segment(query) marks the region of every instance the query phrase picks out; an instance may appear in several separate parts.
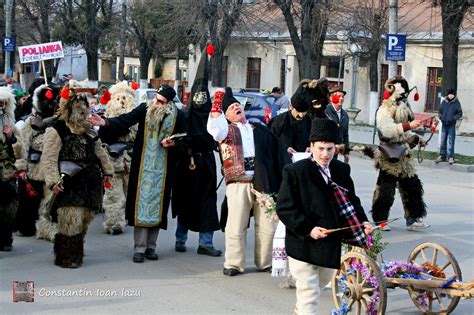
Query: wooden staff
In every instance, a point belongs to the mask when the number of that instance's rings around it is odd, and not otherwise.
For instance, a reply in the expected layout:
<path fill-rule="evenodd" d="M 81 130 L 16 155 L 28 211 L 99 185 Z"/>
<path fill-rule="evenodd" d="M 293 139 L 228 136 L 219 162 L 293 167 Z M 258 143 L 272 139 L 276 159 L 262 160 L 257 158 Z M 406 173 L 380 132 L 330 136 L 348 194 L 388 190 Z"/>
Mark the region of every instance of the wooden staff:
<path fill-rule="evenodd" d="M 346 227 L 331 229 L 321 230 L 322 233 L 328 234 L 339 231 L 346 230 L 356 227 L 360 227 L 363 226 L 363 223 L 359 224 Z M 401 218 L 396 218 L 388 221 L 387 220 L 378 222 L 372 222 L 377 225 L 372 229 L 376 229 L 384 227 L 383 226 L 393 222 L 400 219 Z"/>
<path fill-rule="evenodd" d="M 43 72 L 45 82 L 46 86 L 48 84 L 46 70 L 44 60 L 41 61 Z"/>

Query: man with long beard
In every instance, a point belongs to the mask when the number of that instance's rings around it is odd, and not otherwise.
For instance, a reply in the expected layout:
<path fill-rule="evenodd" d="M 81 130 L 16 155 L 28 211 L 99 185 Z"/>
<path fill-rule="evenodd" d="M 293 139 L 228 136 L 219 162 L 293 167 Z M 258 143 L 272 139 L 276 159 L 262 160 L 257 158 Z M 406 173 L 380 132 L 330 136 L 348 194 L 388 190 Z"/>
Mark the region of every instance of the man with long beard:
<path fill-rule="evenodd" d="M 22 157 L 22 148 L 21 141 L 17 139 L 18 133 L 15 127 L 15 119 L 14 115 L 15 105 L 15 100 L 12 89 L 8 87 L 0 87 L 0 190 L 1 194 L 0 203 L 0 251 L 11 251 L 13 239 L 12 235 L 15 216 L 18 205 L 18 198 L 14 176 L 16 170 L 25 170 L 26 164 L 21 167 L 15 165 L 16 159 Z"/>
<path fill-rule="evenodd" d="M 85 120 L 89 114 L 87 93 L 77 93 L 70 81 L 70 86 L 65 88 L 61 93 L 61 97 L 58 120 L 45 131 L 43 147 L 48 149 L 43 151 L 41 158 L 46 186 L 55 194 L 55 198 L 51 199 L 51 209 L 54 218 L 57 214 L 58 232 L 55 237 L 54 251 L 55 255 L 55 264 L 64 268 L 77 268 L 82 265 L 84 248 L 84 239 L 88 226 L 93 219 L 95 214 L 101 207 L 103 191 L 102 173 L 106 181 L 110 180 L 113 173 L 113 167 L 100 140 L 91 130 L 92 125 Z M 75 175 L 61 167 L 66 163 L 79 170 Z"/>
<path fill-rule="evenodd" d="M 179 111 L 172 101 L 176 94 L 173 88 L 167 85 L 162 85 L 158 90 L 154 100 L 149 104 L 143 103 L 129 113 L 112 118 L 104 119 L 95 114 L 87 120 L 100 127 L 99 133 L 102 140 L 107 143 L 114 143 L 118 137 L 129 132 L 129 128 L 138 123 L 138 130 L 133 150 L 126 206 L 126 218 L 130 226 L 134 226 L 134 249 L 133 262 L 142 263 L 144 259 L 157 260 L 156 245 L 159 229 L 167 229 L 167 214 L 176 166 L 177 154 L 185 152 L 186 146 L 183 142 L 169 139 L 172 135 L 185 132 L 185 118 L 183 113 Z"/>

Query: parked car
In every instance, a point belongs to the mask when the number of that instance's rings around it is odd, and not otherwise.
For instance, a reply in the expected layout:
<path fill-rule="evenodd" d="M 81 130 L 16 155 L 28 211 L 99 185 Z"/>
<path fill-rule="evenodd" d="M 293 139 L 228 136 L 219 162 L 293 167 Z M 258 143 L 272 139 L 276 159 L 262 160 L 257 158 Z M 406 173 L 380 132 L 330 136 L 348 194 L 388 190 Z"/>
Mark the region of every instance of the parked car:
<path fill-rule="evenodd" d="M 157 90 L 156 89 L 148 88 L 140 88 L 136 90 L 135 89 L 136 97 L 136 106 L 144 102 L 147 102 L 153 100 L 157 92 Z M 179 109 L 183 109 L 183 104 L 176 95 L 173 100 L 176 105 Z"/>
<path fill-rule="evenodd" d="M 269 119 L 272 118 L 272 106 L 275 101 L 275 97 L 271 94 L 266 94 L 254 92 L 246 92 L 245 90 L 241 90 L 238 92 L 234 92 L 234 97 L 241 103 L 244 108 L 246 115 L 247 120 L 254 122 L 258 122 L 264 125 L 266 125 Z"/>

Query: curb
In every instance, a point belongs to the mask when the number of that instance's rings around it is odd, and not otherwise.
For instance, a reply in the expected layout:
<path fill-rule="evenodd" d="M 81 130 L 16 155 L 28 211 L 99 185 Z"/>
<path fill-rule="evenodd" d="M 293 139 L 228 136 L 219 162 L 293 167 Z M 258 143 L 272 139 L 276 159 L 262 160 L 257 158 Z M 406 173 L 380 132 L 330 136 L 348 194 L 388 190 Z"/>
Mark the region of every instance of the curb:
<path fill-rule="evenodd" d="M 433 168 L 446 170 L 459 172 L 470 173 L 474 173 L 474 165 L 470 165 L 456 164 L 451 165 L 446 162 L 441 162 L 437 164 L 434 161 L 430 160 L 423 160 L 422 163 L 417 163 L 415 160 L 415 165 L 429 168 Z M 368 160 L 372 160 L 372 159 L 368 157 L 361 152 L 351 151 L 349 156 L 353 156 L 359 158 Z"/>

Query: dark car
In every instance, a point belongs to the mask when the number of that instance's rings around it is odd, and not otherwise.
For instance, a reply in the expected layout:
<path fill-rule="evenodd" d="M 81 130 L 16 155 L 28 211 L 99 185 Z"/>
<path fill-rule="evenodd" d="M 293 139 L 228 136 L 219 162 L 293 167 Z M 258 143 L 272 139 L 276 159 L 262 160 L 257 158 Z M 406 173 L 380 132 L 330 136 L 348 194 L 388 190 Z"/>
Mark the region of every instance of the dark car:
<path fill-rule="evenodd" d="M 272 106 L 275 101 L 275 97 L 271 94 L 266 94 L 254 92 L 247 92 L 242 90 L 239 92 L 233 92 L 234 96 L 244 107 L 245 112 L 247 120 L 254 122 L 258 122 L 264 125 L 266 125 L 269 119 L 272 118 Z"/>

